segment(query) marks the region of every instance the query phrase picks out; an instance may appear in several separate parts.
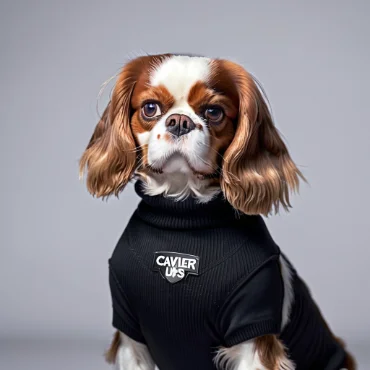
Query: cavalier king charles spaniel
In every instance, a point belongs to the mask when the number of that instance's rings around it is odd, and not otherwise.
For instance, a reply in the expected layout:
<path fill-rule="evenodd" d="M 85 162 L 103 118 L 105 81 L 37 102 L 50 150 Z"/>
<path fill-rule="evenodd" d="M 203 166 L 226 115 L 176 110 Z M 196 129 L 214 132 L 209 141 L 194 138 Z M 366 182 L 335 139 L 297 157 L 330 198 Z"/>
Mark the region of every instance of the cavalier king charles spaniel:
<path fill-rule="evenodd" d="M 140 181 L 143 200 L 150 203 L 150 199 L 165 198 L 166 207 L 176 207 L 190 198 L 195 199 L 197 205 L 190 204 L 189 209 L 204 209 L 221 196 L 236 213 L 244 216 L 234 218 L 236 223 L 245 216 L 250 220 L 278 211 L 280 206 L 287 211 L 290 207 L 289 193 L 296 191 L 303 176 L 293 161 L 287 148 L 273 122 L 264 92 L 254 77 L 238 64 L 227 60 L 188 55 L 163 54 L 138 57 L 127 63 L 119 74 L 109 102 L 80 160 L 80 174 L 85 174 L 88 191 L 95 196 L 104 198 L 119 194 L 131 180 Z M 340 339 L 334 336 L 317 308 L 308 297 L 309 293 L 303 282 L 299 281 L 291 264 L 281 255 L 277 261 L 278 278 L 267 280 L 270 275 L 266 273 L 264 280 L 254 281 L 253 294 L 233 300 L 239 314 L 229 320 L 223 315 L 222 325 L 216 326 L 225 336 L 209 350 L 212 362 L 198 362 L 196 351 L 185 369 L 286 370 L 323 370 L 356 369 L 355 362 Z M 157 317 L 144 321 L 145 310 L 135 309 L 128 314 L 129 322 L 135 316 L 139 329 L 118 329 L 106 356 L 108 361 L 116 364 L 120 370 L 179 370 L 184 368 L 189 355 L 171 368 L 170 361 L 177 346 L 193 348 L 193 343 L 180 340 L 181 330 L 168 340 L 171 350 L 156 344 L 156 336 L 161 344 L 161 334 L 149 332 Z M 259 318 L 258 311 L 265 301 L 280 296 L 276 292 L 282 290 L 282 299 L 272 303 L 271 317 L 276 317 L 280 324 L 257 329 L 254 336 L 243 329 L 227 339 L 225 327 L 251 326 Z M 162 278 L 157 293 L 147 291 L 148 297 L 164 291 L 171 295 L 170 288 L 179 292 L 181 283 L 171 284 Z M 168 305 L 163 301 L 164 316 L 156 309 L 159 321 L 172 317 L 172 308 L 169 297 Z M 181 281 L 191 284 L 181 293 L 191 295 L 191 287 L 199 289 L 195 274 Z M 119 273 L 112 278 L 119 286 L 131 283 L 129 271 L 123 280 Z M 124 317 L 131 300 L 128 294 L 128 302 L 116 305 Z M 134 281 L 129 287 L 133 292 L 132 297 L 144 287 Z M 252 324 L 243 317 L 244 306 L 246 317 L 250 309 L 254 310 Z M 183 266 L 190 268 L 195 267 L 196 260 L 183 260 Z M 141 301 L 144 306 L 146 297 L 143 293 L 135 303 L 135 308 Z M 170 265 L 176 259 L 168 259 L 163 255 L 161 261 Z M 180 315 L 187 315 L 188 306 L 183 305 Z M 157 274 L 145 283 L 148 287 Z M 203 330 L 208 330 L 207 319 Z M 123 267 L 126 259 L 120 259 Z M 281 287 L 275 280 L 281 280 Z"/>

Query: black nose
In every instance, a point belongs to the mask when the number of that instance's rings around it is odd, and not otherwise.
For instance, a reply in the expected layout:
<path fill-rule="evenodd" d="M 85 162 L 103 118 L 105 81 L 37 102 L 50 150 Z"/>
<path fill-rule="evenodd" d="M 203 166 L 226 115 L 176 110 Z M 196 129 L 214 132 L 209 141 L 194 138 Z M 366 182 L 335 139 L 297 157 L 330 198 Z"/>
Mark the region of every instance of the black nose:
<path fill-rule="evenodd" d="M 179 137 L 180 136 L 187 134 L 195 128 L 195 125 L 193 121 L 188 116 L 184 115 L 176 114 L 172 114 L 166 119 L 166 123 L 167 131 L 168 131 L 174 135 Z"/>

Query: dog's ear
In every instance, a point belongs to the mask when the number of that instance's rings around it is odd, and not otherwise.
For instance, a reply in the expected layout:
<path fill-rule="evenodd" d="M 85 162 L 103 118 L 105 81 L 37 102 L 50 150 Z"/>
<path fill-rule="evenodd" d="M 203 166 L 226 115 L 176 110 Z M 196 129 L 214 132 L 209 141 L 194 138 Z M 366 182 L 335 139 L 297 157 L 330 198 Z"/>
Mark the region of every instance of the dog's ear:
<path fill-rule="evenodd" d="M 96 126 L 93 134 L 80 160 L 80 176 L 87 172 L 86 184 L 90 193 L 97 197 L 107 197 L 113 194 L 118 195 L 132 178 L 137 164 L 136 145 L 130 123 L 130 103 L 135 84 L 140 73 L 140 57 L 130 62 L 124 67 L 119 76 L 113 91 L 111 100 L 108 104 L 100 120 Z"/>
<path fill-rule="evenodd" d="M 298 190 L 299 178 L 305 179 L 292 160 L 287 148 L 273 123 L 269 109 L 261 90 L 252 76 L 243 68 L 239 65 L 228 61 L 223 61 L 225 67 L 234 82 L 239 98 L 239 115 L 235 135 L 233 141 L 225 152 L 222 173 L 221 186 L 226 199 L 237 209 L 247 214 L 268 214 L 274 209 L 277 213 L 280 203 L 286 211 L 290 206 L 289 192 Z"/>

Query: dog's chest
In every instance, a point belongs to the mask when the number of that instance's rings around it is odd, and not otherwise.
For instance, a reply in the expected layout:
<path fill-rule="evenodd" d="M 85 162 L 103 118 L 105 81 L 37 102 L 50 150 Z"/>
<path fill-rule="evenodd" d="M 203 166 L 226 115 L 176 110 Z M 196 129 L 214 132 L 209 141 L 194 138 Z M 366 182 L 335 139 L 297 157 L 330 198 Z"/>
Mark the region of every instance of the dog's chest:
<path fill-rule="evenodd" d="M 146 231 L 133 229 L 128 229 L 121 239 L 114 257 L 124 279 L 122 283 L 130 294 L 133 301 L 137 302 L 138 310 L 150 310 L 157 318 L 167 309 L 180 314 L 194 310 L 199 314 L 210 315 L 212 311 L 216 310 L 225 295 L 230 291 L 241 276 L 245 274 L 245 270 L 237 271 L 233 265 L 234 260 L 243 247 L 243 236 L 235 234 L 232 240 L 227 243 L 222 241 L 222 234 L 217 231 L 205 237 L 203 231 L 193 232 L 178 232 L 147 227 Z"/>
<path fill-rule="evenodd" d="M 197 320 L 206 322 L 214 318 L 228 295 L 243 278 L 249 274 L 262 260 L 266 259 L 266 253 L 271 253 L 267 247 L 263 250 L 258 248 L 258 253 L 254 252 L 254 247 L 251 241 L 251 235 L 246 227 L 220 227 L 212 229 L 185 230 L 163 229 L 149 225 L 134 218 L 128 225 L 113 254 L 112 259 L 121 279 L 120 283 L 139 316 L 152 325 L 152 320 L 166 323 L 171 326 L 185 315 L 191 316 L 193 321 Z M 184 330 L 191 330 L 190 324 Z"/>

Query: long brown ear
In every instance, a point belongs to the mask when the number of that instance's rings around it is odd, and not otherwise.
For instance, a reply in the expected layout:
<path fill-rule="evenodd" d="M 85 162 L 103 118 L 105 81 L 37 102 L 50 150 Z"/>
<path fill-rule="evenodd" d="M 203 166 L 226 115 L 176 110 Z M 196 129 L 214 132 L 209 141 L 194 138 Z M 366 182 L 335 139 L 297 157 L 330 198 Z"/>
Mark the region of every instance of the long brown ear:
<path fill-rule="evenodd" d="M 130 104 L 131 96 L 138 76 L 137 59 L 126 65 L 123 69 L 114 88 L 111 100 L 105 110 L 102 117 L 96 126 L 93 134 L 80 160 L 80 176 L 86 171 L 87 175 L 86 182 L 89 192 L 98 197 L 107 197 L 113 194 L 117 196 L 121 190 L 125 187 L 132 177 L 136 166 L 136 146 L 130 125 Z"/>
<path fill-rule="evenodd" d="M 230 61 L 223 61 L 224 66 L 231 76 L 235 84 L 239 97 L 239 116 L 235 136 L 232 142 L 225 153 L 222 173 L 221 186 L 227 200 L 237 209 L 247 214 L 268 214 L 274 209 L 277 213 L 280 203 L 286 211 L 290 206 L 289 195 L 290 191 L 297 191 L 299 186 L 299 178 L 305 179 L 290 157 L 288 150 L 273 123 L 271 115 L 266 102 L 255 80 L 240 66 Z"/>

